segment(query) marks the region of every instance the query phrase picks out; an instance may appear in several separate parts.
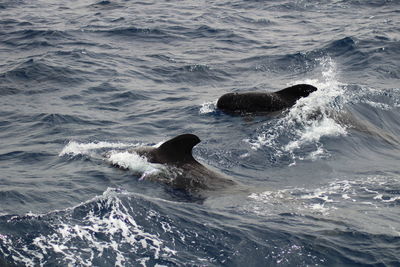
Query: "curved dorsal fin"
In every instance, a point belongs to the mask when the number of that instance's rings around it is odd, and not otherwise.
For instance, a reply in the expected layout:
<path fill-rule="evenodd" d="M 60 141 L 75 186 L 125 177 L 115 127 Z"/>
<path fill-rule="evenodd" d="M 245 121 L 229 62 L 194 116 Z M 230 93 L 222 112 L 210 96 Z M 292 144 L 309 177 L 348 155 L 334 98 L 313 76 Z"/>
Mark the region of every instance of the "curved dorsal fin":
<path fill-rule="evenodd" d="M 162 163 L 172 163 L 181 164 L 190 162 L 195 160 L 192 155 L 192 148 L 200 142 L 200 139 L 196 135 L 190 134 L 184 134 L 175 137 L 163 143 L 156 151 L 156 156 L 158 160 Z"/>
<path fill-rule="evenodd" d="M 276 92 L 275 93 L 281 96 L 287 97 L 289 98 L 298 99 L 302 97 L 306 97 L 311 93 L 317 90 L 317 88 L 311 85 L 305 84 L 298 84 L 281 90 Z"/>

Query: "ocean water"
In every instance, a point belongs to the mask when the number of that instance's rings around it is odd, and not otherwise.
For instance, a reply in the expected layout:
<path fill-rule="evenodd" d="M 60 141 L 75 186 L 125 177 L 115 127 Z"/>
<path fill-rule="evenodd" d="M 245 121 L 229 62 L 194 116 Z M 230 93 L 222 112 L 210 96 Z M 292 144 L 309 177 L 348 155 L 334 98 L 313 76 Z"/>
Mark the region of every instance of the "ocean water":
<path fill-rule="evenodd" d="M 0 7 L 0 266 L 400 266 L 400 119 L 400 2 L 395 0 L 245 1 L 106 1 L 86 0 L 80 1 L 2 0 Z M 130 148 L 145 145 L 156 145 L 182 133 L 194 133 L 203 141 L 192 151 L 197 160 L 230 177 L 243 188 L 240 192 L 215 192 L 204 198 L 198 198 L 160 183 L 146 180 L 146 174 L 162 170 L 163 166 L 148 163 L 146 159 L 125 152 Z M 309 83 L 320 89 L 278 116 L 233 116 L 222 113 L 215 108 L 217 98 L 226 92 L 275 91 L 297 83 Z"/>

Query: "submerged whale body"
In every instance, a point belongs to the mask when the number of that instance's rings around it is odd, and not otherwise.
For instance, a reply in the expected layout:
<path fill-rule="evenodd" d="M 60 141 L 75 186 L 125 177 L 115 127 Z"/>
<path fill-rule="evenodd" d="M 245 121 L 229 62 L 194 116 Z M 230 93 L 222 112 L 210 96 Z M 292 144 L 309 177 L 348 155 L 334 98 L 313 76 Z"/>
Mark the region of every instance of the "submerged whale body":
<path fill-rule="evenodd" d="M 147 158 L 147 161 L 151 163 L 166 164 L 169 168 L 169 172 L 165 174 L 146 177 L 146 179 L 151 180 L 160 181 L 170 185 L 175 188 L 184 190 L 188 192 L 197 192 L 201 190 L 205 190 L 212 191 L 222 189 L 236 184 L 235 182 L 227 177 L 208 168 L 193 158 L 192 153 L 192 148 L 200 142 L 200 140 L 196 135 L 190 134 L 183 134 L 176 137 L 165 142 L 157 148 L 151 147 L 143 147 L 132 149 L 129 152 L 138 154 Z"/>
<path fill-rule="evenodd" d="M 311 93 L 317 90 L 317 88 L 311 85 L 305 84 L 298 84 L 276 92 L 255 92 L 233 93 L 228 93 L 220 97 L 217 102 L 217 108 L 225 112 L 236 113 L 254 113 L 258 112 L 263 113 L 267 113 L 279 111 L 290 107 L 294 105 L 299 98 L 306 97 Z"/>

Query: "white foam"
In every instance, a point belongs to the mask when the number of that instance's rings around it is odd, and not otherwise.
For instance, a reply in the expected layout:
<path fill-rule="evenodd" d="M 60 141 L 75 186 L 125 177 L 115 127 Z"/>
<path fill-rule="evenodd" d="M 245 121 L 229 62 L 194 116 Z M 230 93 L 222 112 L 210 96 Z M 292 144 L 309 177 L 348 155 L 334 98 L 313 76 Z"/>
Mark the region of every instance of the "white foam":
<path fill-rule="evenodd" d="M 106 161 L 112 164 L 122 168 L 127 169 L 133 172 L 141 175 L 140 180 L 145 179 L 152 175 L 156 175 L 162 173 L 169 173 L 167 167 L 161 164 L 151 163 L 146 160 L 148 159 L 133 152 L 129 152 L 125 151 L 121 152 L 117 151 L 112 151 L 108 153 Z"/>
<path fill-rule="evenodd" d="M 216 101 L 211 101 L 203 103 L 200 108 L 199 113 L 200 114 L 205 114 L 215 112 L 216 108 L 217 101 L 215 100 Z"/>
<path fill-rule="evenodd" d="M 65 220 L 56 221 L 52 222 L 52 229 L 51 234 L 40 235 L 33 239 L 31 243 L 25 245 L 22 249 L 23 253 L 14 248 L 14 244 L 5 236 L 1 236 L 3 245 L 7 246 L 7 251 L 11 253 L 16 263 L 21 263 L 27 266 L 46 266 L 45 257 L 54 253 L 59 254 L 64 261 L 68 263 L 68 266 L 93 266 L 93 259 L 104 256 L 105 252 L 112 251 L 115 256 L 115 266 L 125 266 L 130 259 L 132 254 L 142 255 L 144 251 L 155 259 L 164 258 L 168 258 L 177 253 L 163 244 L 165 243 L 155 234 L 149 233 L 135 221 L 130 208 L 125 206 L 120 197 L 122 195 L 129 195 L 129 193 L 118 190 L 109 187 L 101 196 L 97 196 L 91 200 L 66 210 L 67 215 Z M 90 205 L 94 203 L 98 203 L 92 209 L 88 211 L 85 217 L 78 221 L 68 220 L 68 213 L 84 205 Z M 137 260 L 145 266 L 150 257 L 144 257 Z M 84 248 L 79 248 L 70 245 L 82 243 L 86 244 Z M 5 257 L 10 254 L 4 253 Z"/>
<path fill-rule="evenodd" d="M 275 150 L 278 157 L 281 155 L 294 154 L 298 150 L 309 144 L 315 145 L 317 149 L 317 153 L 313 152 L 309 156 L 304 158 L 311 158 L 315 160 L 318 157 L 322 157 L 327 153 L 320 141 L 322 137 L 331 136 L 347 135 L 346 127 L 341 125 L 328 115 L 334 111 L 338 111 L 342 109 L 342 105 L 346 102 L 345 87 L 336 79 L 337 70 L 334 62 L 331 58 L 327 57 L 319 60 L 322 70 L 321 79 L 310 79 L 295 81 L 294 84 L 299 84 L 303 83 L 315 85 L 319 89 L 312 93 L 307 97 L 299 99 L 294 106 L 287 111 L 282 118 L 270 121 L 263 125 L 259 134 L 254 138 L 247 140 L 252 149 L 256 150 L 266 146 Z M 282 138 L 288 143 L 281 143 L 280 139 L 285 136 L 290 138 Z"/>
<path fill-rule="evenodd" d="M 70 155 L 85 155 L 90 153 L 91 151 L 100 149 L 109 148 L 115 148 L 113 149 L 119 148 L 134 147 L 140 145 L 139 143 L 131 144 L 133 143 L 119 143 L 103 142 L 105 141 L 99 142 L 81 143 L 74 141 L 70 141 L 62 150 L 59 154 L 59 156 Z"/>
<path fill-rule="evenodd" d="M 369 87 L 363 87 L 358 91 L 353 96 L 352 102 L 358 102 L 367 104 L 375 108 L 388 111 L 400 107 L 400 88 L 376 89 Z"/>
<path fill-rule="evenodd" d="M 377 195 L 372 199 L 379 200 L 386 203 L 391 202 L 397 202 L 395 201 L 400 200 L 400 196 L 390 197 L 385 199 L 383 194 L 379 194 Z"/>
<path fill-rule="evenodd" d="M 347 133 L 346 128 L 337 123 L 333 119 L 328 117 L 325 117 L 318 121 L 312 121 L 302 129 L 298 131 L 298 139 L 292 141 L 287 144 L 283 149 L 287 151 L 292 151 L 300 148 L 304 145 L 310 143 L 318 143 L 321 137 L 346 135 Z M 318 154 L 319 155 L 323 154 L 323 150 L 320 148 L 318 153 L 314 153 L 310 156 L 315 158 Z"/>
<path fill-rule="evenodd" d="M 391 178 L 383 176 L 373 176 L 371 177 L 353 180 L 339 180 L 313 189 L 303 188 L 299 188 L 285 189 L 273 191 L 267 191 L 260 193 L 254 193 L 248 196 L 254 202 L 247 208 L 256 214 L 263 216 L 277 214 L 281 212 L 308 213 L 317 213 L 325 216 L 330 215 L 333 211 L 338 210 L 340 215 L 342 209 L 350 209 L 351 211 L 360 210 L 359 205 L 367 205 L 379 208 L 384 207 L 389 203 L 397 203 L 400 199 L 399 191 L 387 192 L 387 188 L 398 187 L 398 178 Z"/>
<path fill-rule="evenodd" d="M 320 146 L 316 149 L 316 150 L 310 153 L 308 158 L 311 160 L 315 161 L 316 160 L 320 158 L 324 155 L 328 154 L 329 153 Z"/>
<path fill-rule="evenodd" d="M 317 203 L 316 204 L 312 204 L 308 205 L 308 208 L 315 211 L 319 213 L 326 214 L 328 214 L 329 208 L 325 207 L 325 204 Z"/>
<path fill-rule="evenodd" d="M 127 169 L 133 172 L 141 175 L 140 179 L 143 179 L 151 175 L 157 174 L 166 170 L 164 166 L 160 164 L 155 164 L 148 162 L 146 158 L 135 153 L 115 149 L 122 149 L 136 147 L 143 144 L 137 143 L 121 143 L 101 142 L 81 143 L 74 141 L 70 141 L 59 154 L 59 156 L 70 155 L 74 156 L 81 155 L 88 155 L 92 157 L 98 157 L 112 164 L 124 169 Z M 164 142 L 160 142 L 152 147 L 158 147 Z"/>
<path fill-rule="evenodd" d="M 152 172 L 157 170 L 161 168 L 162 165 L 149 163 L 146 158 L 135 153 L 131 153 L 126 151 L 122 152 L 111 151 L 108 155 L 107 161 L 114 165 L 116 165 L 122 168 L 131 170 L 137 172 L 143 173 L 148 172 Z"/>
<path fill-rule="evenodd" d="M 390 110 L 393 108 L 389 105 L 384 103 L 369 101 L 371 100 L 367 100 L 363 101 L 363 102 L 373 107 L 383 110 Z"/>

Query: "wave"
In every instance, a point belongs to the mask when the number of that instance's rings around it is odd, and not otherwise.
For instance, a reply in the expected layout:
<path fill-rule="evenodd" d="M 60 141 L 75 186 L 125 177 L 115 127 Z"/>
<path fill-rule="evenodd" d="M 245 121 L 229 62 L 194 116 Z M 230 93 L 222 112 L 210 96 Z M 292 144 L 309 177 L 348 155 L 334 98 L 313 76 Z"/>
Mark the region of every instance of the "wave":
<path fill-rule="evenodd" d="M 53 156 L 52 155 L 52 154 L 45 152 L 38 152 L 18 151 L 13 151 L 6 153 L 0 154 L 0 160 L 6 160 L 6 161 L 19 159 L 17 160 L 19 160 L 29 164 L 31 163 L 35 163 L 41 159 L 49 157 Z"/>
<path fill-rule="evenodd" d="M 248 44 L 246 45 L 256 44 L 260 43 L 254 39 L 247 38 L 242 34 L 237 33 L 229 28 L 219 28 L 206 25 L 202 25 L 194 29 L 187 31 L 181 33 L 191 39 L 213 39 L 214 41 L 218 41 L 224 43 L 228 43 L 232 45 L 241 45 Z"/>
<path fill-rule="evenodd" d="M 98 33 L 107 36 L 122 38 L 126 40 L 142 42 L 155 42 L 172 43 L 181 40 L 181 37 L 164 29 L 153 28 L 147 27 L 118 27 L 110 29 L 104 29 L 93 26 L 87 26 L 84 30 L 87 32 Z"/>
<path fill-rule="evenodd" d="M 256 259 L 262 259 L 272 264 L 282 261 L 287 263 L 294 262 L 299 258 L 307 264 L 320 260 L 311 253 L 305 258 L 301 257 L 308 250 L 296 240 L 288 240 L 281 231 L 250 224 L 241 227 L 234 219 L 227 225 L 221 225 L 219 221 L 225 217 L 222 213 L 211 213 L 207 208 L 196 207 L 186 204 L 157 201 L 119 189 L 108 188 L 102 195 L 68 209 L 42 214 L 27 214 L 23 216 L 7 215 L 0 216 L 2 233 L 0 237 L 0 253 L 8 262 L 30 266 L 39 266 L 56 264 L 85 266 L 110 265 L 122 266 L 133 265 L 185 265 L 189 262 L 196 266 L 206 264 L 211 266 L 232 265 L 244 265 L 249 252 Z M 243 246 L 237 247 L 239 240 Z M 13 229 L 7 229 L 10 224 Z M 254 250 L 255 245 L 259 250 Z M 279 252 L 285 252 L 281 256 Z M 253 236 L 257 232 L 257 237 Z"/>
<path fill-rule="evenodd" d="M 313 214 L 327 216 L 340 216 L 342 211 L 348 209 L 353 211 L 354 213 L 359 212 L 358 216 L 364 216 L 363 210 L 368 209 L 393 209 L 400 205 L 400 185 L 396 176 L 391 175 L 385 176 L 371 176 L 364 178 L 357 178 L 349 180 L 337 180 L 321 187 L 313 188 L 301 188 L 285 189 L 274 191 L 267 191 L 260 193 L 254 193 L 249 196 L 254 202 L 253 211 L 260 215 L 267 215 L 273 213 L 278 214 L 282 213 L 307 214 Z M 380 230 L 372 226 L 364 225 L 368 228 L 368 232 L 375 232 Z M 281 203 L 288 204 L 282 207 Z"/>
<path fill-rule="evenodd" d="M 69 40 L 73 37 L 65 31 L 51 30 L 27 29 L 25 30 L 15 31 L 11 31 L 7 32 L 7 38 L 2 39 L 1 43 L 7 46 L 12 47 L 15 49 L 32 49 L 41 48 L 56 47 L 60 43 L 67 40 Z M 21 24 L 16 26 L 22 26 Z"/>
<path fill-rule="evenodd" d="M 3 225 L 13 224 L 13 231 L 9 233 L 5 230 L 0 237 L 0 251 L 5 259 L 15 263 L 30 266 L 60 264 L 68 264 L 86 266 L 114 264 L 121 267 L 129 262 L 144 265 L 148 262 L 171 262 L 170 258 L 177 252 L 169 248 L 157 234 L 147 232 L 140 223 L 144 223 L 147 216 L 157 216 L 157 212 L 136 201 L 134 196 L 120 190 L 109 188 L 100 196 L 69 209 L 45 214 L 28 214 L 24 216 L 0 216 Z M 167 223 L 156 223 L 161 228 L 166 227 Z M 136 212 L 131 212 L 134 205 Z M 19 231 L 19 235 L 14 234 Z"/>
<path fill-rule="evenodd" d="M 344 76 L 345 72 L 373 71 L 374 77 L 378 72 L 383 78 L 390 79 L 398 77 L 399 73 L 396 67 L 399 43 L 394 37 L 384 42 L 379 38 L 372 42 L 376 37 L 376 33 L 370 33 L 374 35 L 370 39 L 363 36 L 348 36 L 340 39 L 327 41 L 325 45 L 321 47 L 315 47 L 314 49 L 302 52 L 270 55 L 262 54 L 239 59 L 231 60 L 226 67 L 230 74 L 242 75 L 247 72 L 251 74 L 255 71 L 263 72 L 271 76 L 270 79 L 277 75 L 287 75 L 288 71 L 293 76 L 317 76 L 321 65 L 319 61 L 322 58 L 334 58 L 335 62 L 340 66 L 341 75 Z M 351 81 L 351 76 L 347 78 Z"/>
<path fill-rule="evenodd" d="M 120 8 L 124 8 L 124 5 L 118 3 L 114 1 L 103 0 L 98 2 L 97 2 L 93 4 L 89 5 L 89 7 L 102 10 L 111 10 Z"/>
<path fill-rule="evenodd" d="M 223 1 L 207 4 L 196 2 L 183 6 L 181 1 L 150 2 L 98 0 L 58 3 L 7 0 L 1 1 L 0 45 L 5 58 L 0 64 L 0 93 L 3 106 L 1 128 L 2 144 L 0 155 L 2 178 L 0 228 L 0 264 L 35 266 L 158 266 L 289 266 L 398 265 L 400 206 L 397 138 L 400 127 L 398 116 L 400 105 L 399 76 L 398 5 L 396 1 L 245 1 Z M 126 151 L 142 144 L 131 138 L 133 134 L 146 141 L 183 130 L 196 132 L 204 141 L 194 151 L 196 157 L 232 176 L 255 191 L 212 196 L 203 202 L 191 201 L 167 186 L 137 180 L 164 169 Z M 228 91 L 277 89 L 303 82 L 315 85 L 321 90 L 276 117 L 241 118 L 223 115 L 215 109 L 215 97 Z M 354 120 L 337 119 L 341 114 L 351 114 Z M 206 101 L 202 106 L 194 106 L 196 101 Z"/>
<path fill-rule="evenodd" d="M 395 227 L 390 229 L 386 226 L 377 227 L 380 216 L 371 216 L 385 210 L 384 214 L 393 214 L 392 222 L 396 222 L 399 215 L 397 209 L 400 199 L 398 178 L 371 177 L 366 180 L 339 180 L 324 186 L 313 188 L 295 188 L 251 194 L 248 199 L 235 208 L 235 213 L 246 212 L 246 223 L 221 211 L 213 213 L 209 208 L 181 203 L 175 203 L 163 200 L 156 200 L 116 188 L 109 188 L 101 195 L 68 209 L 41 214 L 29 213 L 23 216 L 9 215 L 0 216 L 2 233 L 0 237 L 0 252 L 7 261 L 28 266 L 34 266 L 48 264 L 68 264 L 84 266 L 117 264 L 122 266 L 134 264 L 146 266 L 158 264 L 183 265 L 189 261 L 196 265 L 243 265 L 250 253 L 256 262 L 262 259 L 270 265 L 288 266 L 301 260 L 301 266 L 324 264 L 362 263 L 369 264 L 382 261 L 377 255 L 385 255 L 384 262 L 397 260 L 392 254 L 400 240 Z M 355 242 L 367 249 L 386 244 L 394 245 L 384 250 L 366 251 L 353 243 Z M 253 222 L 251 214 L 264 218 L 261 223 Z M 360 226 L 360 218 L 366 222 Z M 237 248 L 237 242 L 241 242 L 241 246 Z M 316 246 L 315 239 L 320 240 Z"/>
<path fill-rule="evenodd" d="M 40 113 L 30 117 L 31 122 L 35 123 L 31 127 L 40 128 L 38 127 L 49 126 L 53 127 L 56 126 L 63 126 L 69 124 L 78 125 L 76 126 L 83 125 L 99 125 L 112 124 L 115 122 L 103 120 L 94 120 L 87 115 L 83 115 L 77 116 L 78 115 L 61 114 L 55 113 L 51 114 L 47 113 Z"/>
<path fill-rule="evenodd" d="M 370 1 L 352 0 L 348 1 L 340 0 L 342 1 L 337 1 L 336 4 L 341 7 L 350 8 L 359 8 L 370 7 L 375 8 L 384 7 L 386 8 L 392 6 L 392 3 L 395 7 L 396 5 L 396 1 L 389 0 L 379 1 Z"/>
<path fill-rule="evenodd" d="M 346 127 L 337 122 L 329 116 L 331 109 L 340 111 L 344 101 L 344 89 L 336 79 L 336 71 L 334 62 L 329 58 L 325 58 L 320 61 L 323 69 L 321 80 L 308 80 L 298 81 L 295 83 L 305 83 L 312 84 L 319 89 L 306 98 L 302 98 L 296 102 L 294 106 L 288 110 L 280 117 L 269 121 L 259 128 L 256 137 L 245 140 L 250 144 L 252 148 L 256 150 L 265 146 L 274 150 L 274 154 L 278 157 L 291 155 L 293 160 L 292 164 L 295 164 L 296 159 L 313 159 L 324 156 L 326 152 L 320 140 L 322 137 L 347 135 Z M 310 151 L 304 148 L 310 144 L 315 147 L 314 151 L 310 152 L 308 156 L 302 155 L 303 151 Z M 296 152 L 301 153 L 296 156 Z"/>
<path fill-rule="evenodd" d="M 371 265 L 385 264 L 390 265 L 399 261 L 398 255 L 394 253 L 400 242 L 399 232 L 397 227 L 400 216 L 398 209 L 400 202 L 400 185 L 397 175 L 363 176 L 349 180 L 337 180 L 326 185 L 319 185 L 302 188 L 298 187 L 250 194 L 248 203 L 241 208 L 263 218 L 274 218 L 273 221 L 282 222 L 281 228 L 293 233 L 300 239 L 309 244 L 307 240 L 319 240 L 317 246 L 312 245 L 318 257 L 328 265 L 342 264 Z M 384 244 L 389 245 L 382 250 L 376 248 Z"/>
<path fill-rule="evenodd" d="M 369 72 L 378 78 L 383 80 L 394 79 L 398 79 L 400 76 L 396 63 L 397 56 L 399 52 L 399 42 L 395 39 L 376 35 L 377 29 L 369 31 L 363 35 L 347 37 L 331 42 L 325 47 L 319 50 L 319 52 L 335 58 L 343 67 L 345 71 L 357 72 L 359 71 L 368 72 L 364 74 L 366 77 Z M 364 36 L 368 34 L 368 38 Z"/>
<path fill-rule="evenodd" d="M 13 95 L 19 94 L 21 92 L 18 88 L 12 87 L 9 85 L 2 85 L 0 81 L 1 86 L 0 95 L 0 96 L 4 96 Z"/>
<path fill-rule="evenodd" d="M 302 75 L 307 74 L 318 68 L 320 66 L 318 59 L 324 58 L 324 54 L 320 51 L 315 52 L 300 52 L 291 54 L 277 55 L 262 55 L 252 56 L 236 60 L 232 60 L 228 62 L 227 67 L 230 73 L 235 73 L 235 75 L 242 75 L 245 73 L 264 72 L 272 75 L 285 74 L 289 71 L 294 75 Z"/>
<path fill-rule="evenodd" d="M 53 65 L 44 60 L 30 59 L 7 71 L 0 74 L 0 80 L 1 86 L 12 88 L 17 92 L 22 92 L 26 94 L 32 94 L 44 92 L 47 92 L 47 89 L 33 89 L 32 84 L 38 84 L 47 85 L 53 83 L 68 85 L 75 84 L 81 82 L 82 78 L 79 77 L 81 72 L 68 67 L 62 67 Z M 16 89 L 14 84 L 17 84 Z"/>
<path fill-rule="evenodd" d="M 200 84 L 204 84 L 205 80 L 208 83 L 222 82 L 230 78 L 230 75 L 226 72 L 218 68 L 206 65 L 196 64 L 189 64 L 191 65 L 177 66 L 170 66 L 168 67 L 164 66 L 160 66 L 154 67 L 151 71 L 153 76 L 159 77 L 170 82 L 177 83 L 188 83 L 196 85 Z"/>
<path fill-rule="evenodd" d="M 351 37 L 345 37 L 345 38 L 337 40 L 334 41 L 329 43 L 326 47 L 322 49 L 324 51 L 330 55 L 336 57 L 340 57 L 347 58 L 351 57 L 352 59 L 355 57 L 360 57 L 361 52 L 357 49 L 356 41 Z"/>

